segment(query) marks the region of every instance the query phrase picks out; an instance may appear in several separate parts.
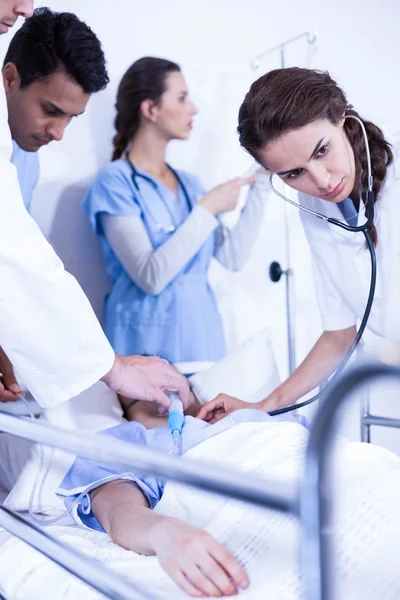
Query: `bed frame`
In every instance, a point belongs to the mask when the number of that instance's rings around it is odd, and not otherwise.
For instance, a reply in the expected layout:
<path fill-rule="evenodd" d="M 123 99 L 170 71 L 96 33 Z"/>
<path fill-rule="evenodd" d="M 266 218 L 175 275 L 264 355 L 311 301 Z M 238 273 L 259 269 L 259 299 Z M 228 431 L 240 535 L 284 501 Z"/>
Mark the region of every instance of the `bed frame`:
<path fill-rule="evenodd" d="M 333 567 L 330 552 L 332 546 L 331 533 L 331 516 L 332 512 L 330 488 L 329 465 L 335 433 L 338 426 L 338 410 L 353 394 L 354 390 L 379 379 L 400 379 L 400 367 L 376 363 L 370 363 L 354 368 L 342 377 L 326 392 L 313 422 L 306 452 L 304 477 L 298 489 L 280 484 L 278 494 L 276 482 L 250 476 L 243 482 L 243 475 L 231 470 L 221 473 L 220 469 L 195 461 L 183 461 L 178 457 L 165 455 L 150 448 L 146 448 L 101 435 L 84 435 L 78 432 L 53 427 L 0 412 L 0 430 L 34 441 L 66 450 L 101 463 L 119 462 L 136 469 L 193 486 L 251 502 L 266 508 L 295 514 L 302 522 L 301 558 L 306 600 L 333 600 L 332 583 Z M 0 505 L 0 525 L 106 596 L 115 600 L 132 600 L 146 598 L 145 592 L 137 588 L 133 589 L 131 584 L 96 562 L 71 549 L 9 509 Z M 369 442 L 371 425 L 400 427 L 400 420 L 381 417 L 370 414 L 368 402 L 362 410 L 362 439 Z"/>

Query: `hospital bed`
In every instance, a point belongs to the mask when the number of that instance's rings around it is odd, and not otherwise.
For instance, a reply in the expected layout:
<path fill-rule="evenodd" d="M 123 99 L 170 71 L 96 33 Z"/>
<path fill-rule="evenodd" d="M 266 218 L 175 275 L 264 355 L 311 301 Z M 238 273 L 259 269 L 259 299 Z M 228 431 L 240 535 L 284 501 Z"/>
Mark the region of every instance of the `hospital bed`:
<path fill-rule="evenodd" d="M 334 565 L 330 559 L 331 539 L 331 503 L 329 466 L 333 443 L 338 423 L 338 411 L 355 389 L 378 379 L 400 379 L 400 368 L 383 364 L 371 363 L 355 368 L 339 380 L 327 393 L 320 405 L 311 429 L 306 454 L 304 476 L 298 490 L 291 487 L 277 489 L 276 482 L 250 476 L 243 481 L 242 475 L 234 471 L 224 472 L 214 467 L 192 461 L 183 461 L 176 457 L 164 455 L 150 448 L 136 447 L 116 439 L 105 440 L 96 435 L 83 435 L 77 432 L 64 430 L 18 418 L 14 415 L 0 413 L 0 430 L 34 441 L 61 448 L 100 462 L 119 462 L 146 472 L 253 503 L 262 507 L 296 515 L 302 523 L 302 568 L 307 600 L 331 600 Z M 0 507 L 0 526 L 25 541 L 106 596 L 123 600 L 148 597 L 144 590 L 136 589 L 104 567 L 53 539 L 47 531 L 36 527 L 23 518 L 4 507 Z M 395 427 L 400 426 L 400 421 L 383 419 L 365 412 L 363 416 L 365 426 L 380 425 Z"/>

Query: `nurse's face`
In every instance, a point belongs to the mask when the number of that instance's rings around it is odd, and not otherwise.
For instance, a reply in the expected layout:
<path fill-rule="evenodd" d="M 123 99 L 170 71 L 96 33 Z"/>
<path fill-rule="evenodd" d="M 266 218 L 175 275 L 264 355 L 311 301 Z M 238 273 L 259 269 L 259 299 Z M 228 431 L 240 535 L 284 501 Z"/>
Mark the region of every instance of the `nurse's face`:
<path fill-rule="evenodd" d="M 33 0 L 0 0 L 0 34 L 7 33 L 9 30 L 15 23 L 19 16 L 26 17 L 30 17 L 33 13 Z"/>
<path fill-rule="evenodd" d="M 354 153 L 343 128 L 344 119 L 337 126 L 326 120 L 318 120 L 297 129 L 289 131 L 265 147 L 260 153 L 260 158 L 263 165 L 279 176 L 287 184 L 294 189 L 312 196 L 336 203 L 341 201 L 349 196 L 354 188 L 355 178 L 355 168 Z"/>
<path fill-rule="evenodd" d="M 174 139 L 188 139 L 193 125 L 193 117 L 197 113 L 197 109 L 189 97 L 188 89 L 184 78 L 181 73 L 176 71 L 169 73 L 166 77 L 166 90 L 163 94 L 159 103 L 155 108 L 155 113 L 156 117 L 155 124 L 160 132 L 168 141 Z"/>
<path fill-rule="evenodd" d="M 59 71 L 44 80 L 37 81 L 24 88 L 20 88 L 20 80 L 18 72 L 13 63 L 8 63 L 3 70 L 4 86 L 6 91 L 10 128 L 12 137 L 22 149 L 33 153 L 53 140 L 60 141 L 63 137 L 65 129 L 72 119 L 83 113 L 85 109 L 90 96 L 63 71 Z"/>

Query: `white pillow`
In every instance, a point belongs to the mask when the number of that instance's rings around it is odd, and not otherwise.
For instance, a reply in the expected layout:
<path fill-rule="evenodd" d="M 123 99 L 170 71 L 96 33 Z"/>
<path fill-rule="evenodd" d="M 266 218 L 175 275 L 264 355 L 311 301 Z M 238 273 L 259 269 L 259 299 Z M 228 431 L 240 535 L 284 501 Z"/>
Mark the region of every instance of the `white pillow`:
<path fill-rule="evenodd" d="M 55 407 L 45 409 L 39 420 L 56 426 L 93 433 L 123 423 L 122 410 L 116 394 L 109 389 L 104 383 L 99 382 L 69 401 Z M 50 447 L 43 447 L 43 467 L 35 495 L 33 506 L 34 511 L 49 515 L 56 516 L 65 510 L 64 503 L 56 496 L 55 492 L 64 477 L 75 459 L 75 455 Z M 32 444 L 30 456 L 11 491 L 3 504 L 11 509 L 21 511 L 28 510 L 30 497 L 33 486 L 40 468 L 40 453 L 38 444 Z M 20 439 L 13 438 L 16 448 Z"/>
<path fill-rule="evenodd" d="M 264 329 L 243 343 L 235 350 L 208 370 L 197 373 L 189 378 L 195 394 L 202 404 L 212 399 L 220 393 L 231 395 L 251 403 L 257 402 L 265 397 L 280 384 L 280 380 L 271 344 L 269 329 Z"/>

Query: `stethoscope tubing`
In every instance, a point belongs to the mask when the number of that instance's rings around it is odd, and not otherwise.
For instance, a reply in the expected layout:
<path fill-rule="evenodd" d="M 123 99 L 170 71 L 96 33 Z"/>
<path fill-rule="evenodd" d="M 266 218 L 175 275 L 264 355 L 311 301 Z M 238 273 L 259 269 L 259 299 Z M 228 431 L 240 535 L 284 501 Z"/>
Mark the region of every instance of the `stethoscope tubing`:
<path fill-rule="evenodd" d="M 368 297 L 363 317 L 359 328 L 352 344 L 336 371 L 322 391 L 305 401 L 269 412 L 271 416 L 283 414 L 306 406 L 314 402 L 325 395 L 331 388 L 333 384 L 338 378 L 351 358 L 361 339 L 367 324 L 371 311 L 375 293 L 377 269 L 376 260 L 376 254 L 373 242 L 369 232 L 374 223 L 374 199 L 372 169 L 369 145 L 367 136 L 364 124 L 359 118 L 349 114 L 346 118 L 353 118 L 359 122 L 364 136 L 367 157 L 368 173 L 368 189 L 366 193 L 365 208 L 368 209 L 368 216 L 366 222 L 361 225 L 351 226 L 346 222 L 324 215 L 306 207 L 288 198 L 275 189 L 272 181 L 273 173 L 270 177 L 270 186 L 274 193 L 295 207 L 331 224 L 350 232 L 357 233 L 362 232 L 366 240 L 371 259 L 371 279 Z"/>
<path fill-rule="evenodd" d="M 158 190 L 157 184 L 152 179 L 152 178 L 144 174 L 138 172 L 132 161 L 128 160 L 132 173 L 131 175 L 133 184 L 138 194 L 143 201 L 142 193 L 138 184 L 137 180 L 139 177 L 150 183 L 157 192 L 164 203 L 170 215 L 172 222 L 174 221 L 172 213 L 168 206 L 165 202 Z M 167 164 L 168 169 L 172 172 L 183 192 L 189 211 L 192 209 L 190 197 L 186 187 L 183 183 L 181 178 L 175 170 L 171 166 Z M 176 231 L 178 226 L 174 225 L 168 227 L 164 227 L 156 220 L 147 205 L 147 208 L 157 228 L 165 233 L 172 233 Z"/>

